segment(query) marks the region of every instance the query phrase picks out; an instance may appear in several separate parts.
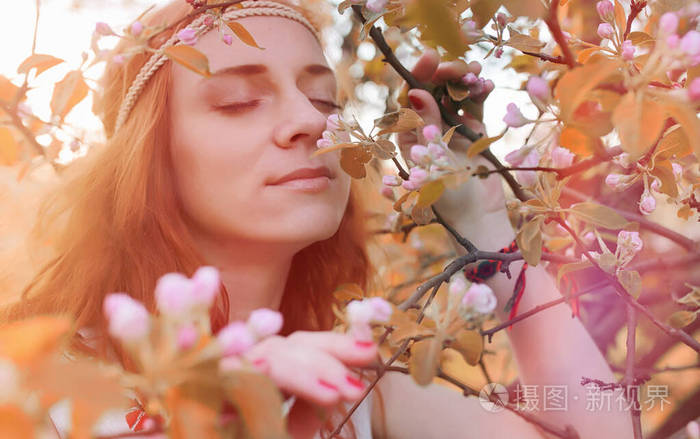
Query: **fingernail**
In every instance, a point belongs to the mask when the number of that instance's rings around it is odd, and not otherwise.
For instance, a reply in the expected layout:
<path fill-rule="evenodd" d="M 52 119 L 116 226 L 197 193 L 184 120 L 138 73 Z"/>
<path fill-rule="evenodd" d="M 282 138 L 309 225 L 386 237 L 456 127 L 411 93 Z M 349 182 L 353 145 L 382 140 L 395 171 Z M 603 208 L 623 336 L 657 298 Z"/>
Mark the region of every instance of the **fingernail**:
<path fill-rule="evenodd" d="M 365 349 L 374 346 L 374 342 L 372 341 L 364 341 L 356 340 L 355 343 L 356 346 Z"/>
<path fill-rule="evenodd" d="M 408 98 L 412 106 L 415 110 L 419 111 L 423 109 L 423 105 L 422 101 L 418 98 L 414 96 L 409 95 Z"/>
<path fill-rule="evenodd" d="M 363 382 L 359 379 L 351 375 L 346 375 L 347 380 L 351 385 L 360 389 L 364 389 L 364 385 Z"/>
<path fill-rule="evenodd" d="M 253 359 L 252 363 L 258 370 L 262 371 L 266 371 L 268 366 L 267 361 L 263 358 L 259 358 L 254 360 Z"/>
<path fill-rule="evenodd" d="M 339 389 L 336 386 L 322 379 L 318 379 L 319 384 L 327 388 L 338 391 L 337 390 Z"/>

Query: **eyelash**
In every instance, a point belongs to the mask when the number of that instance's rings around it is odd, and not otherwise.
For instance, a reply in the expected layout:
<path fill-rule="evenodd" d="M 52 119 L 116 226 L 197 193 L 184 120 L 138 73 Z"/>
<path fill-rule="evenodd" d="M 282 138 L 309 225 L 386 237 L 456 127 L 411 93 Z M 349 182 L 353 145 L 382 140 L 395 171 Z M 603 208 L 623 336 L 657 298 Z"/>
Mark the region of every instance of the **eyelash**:
<path fill-rule="evenodd" d="M 251 109 L 256 107 L 260 104 L 261 100 L 255 100 L 247 102 L 229 104 L 216 107 L 222 111 L 226 113 L 238 113 L 242 112 L 247 109 Z M 325 105 L 331 108 L 340 110 L 341 106 L 333 102 L 324 100 L 314 99 L 309 99 L 313 102 L 317 102 L 321 104 Z"/>

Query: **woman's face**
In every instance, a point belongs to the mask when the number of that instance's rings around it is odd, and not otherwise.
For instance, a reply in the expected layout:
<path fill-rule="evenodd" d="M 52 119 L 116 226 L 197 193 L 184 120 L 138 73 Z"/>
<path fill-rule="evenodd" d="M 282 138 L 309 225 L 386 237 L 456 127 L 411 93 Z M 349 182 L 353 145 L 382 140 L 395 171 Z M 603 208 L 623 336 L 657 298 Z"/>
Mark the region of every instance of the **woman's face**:
<path fill-rule="evenodd" d="M 286 244 L 302 248 L 314 242 L 329 238 L 337 231 L 349 198 L 350 178 L 339 166 L 339 156 L 336 151 L 309 158 L 325 128 L 327 116 L 335 112 L 336 83 L 317 40 L 304 26 L 292 20 L 275 17 L 251 17 L 238 20 L 252 35 L 262 50 L 247 45 L 234 37 L 232 46 L 225 45 L 215 29 L 202 36 L 194 46 L 208 57 L 212 76 L 206 78 L 174 63 L 172 87 L 169 98 L 171 149 L 177 187 L 187 219 L 199 231 L 218 238 Z M 301 168 L 316 168 L 326 166 L 330 172 L 331 179 L 298 180 L 283 184 L 272 184 L 285 175 Z"/>

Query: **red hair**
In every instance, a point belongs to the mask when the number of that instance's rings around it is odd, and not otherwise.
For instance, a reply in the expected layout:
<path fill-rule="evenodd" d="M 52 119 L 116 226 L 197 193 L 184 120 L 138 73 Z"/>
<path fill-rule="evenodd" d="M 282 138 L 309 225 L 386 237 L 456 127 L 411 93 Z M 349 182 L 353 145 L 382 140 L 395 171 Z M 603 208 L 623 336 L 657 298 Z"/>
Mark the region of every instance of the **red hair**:
<path fill-rule="evenodd" d="M 144 53 L 129 57 L 123 64 L 108 63 L 102 82 L 101 93 L 94 108 L 102 120 L 108 140 L 71 165 L 66 171 L 61 183 L 42 204 L 32 233 L 37 243 L 50 243 L 54 255 L 23 290 L 21 300 L 4 311 L 4 319 L 14 320 L 40 314 L 67 313 L 74 319 L 78 328 L 91 327 L 98 333 L 97 344 L 93 349 L 76 337 L 73 348 L 105 359 L 112 349 L 126 368 L 131 368 L 128 358 L 106 334 L 106 320 L 102 311 L 103 298 L 110 292 L 127 292 L 154 313 L 155 307 L 153 291 L 159 277 L 168 272 L 180 272 L 190 276 L 205 262 L 195 249 L 193 239 L 183 221 L 178 197 L 172 190 L 174 179 L 169 151 L 168 111 L 166 103 L 171 82 L 171 63 L 166 63 L 151 77 L 122 128 L 114 133 L 117 112 L 130 84 L 150 54 Z M 364 207 L 361 202 L 362 181 L 353 180 L 346 210 L 338 230 L 331 238 L 313 244 L 294 255 L 280 309 L 284 317 L 283 335 L 299 330 L 330 330 L 334 323 L 332 290 L 341 283 L 354 282 L 365 290 L 370 287 L 372 272 L 366 245 L 368 237 Z M 142 19 L 145 24 L 173 23 L 185 17 L 192 9 L 182 1 L 176 1 Z M 216 331 L 226 324 L 229 313 L 226 292 L 224 288 L 212 310 L 212 326 Z M 178 29 L 174 29 L 153 38 L 151 45 L 157 47 Z M 187 25 L 184 20 L 177 28 Z"/>

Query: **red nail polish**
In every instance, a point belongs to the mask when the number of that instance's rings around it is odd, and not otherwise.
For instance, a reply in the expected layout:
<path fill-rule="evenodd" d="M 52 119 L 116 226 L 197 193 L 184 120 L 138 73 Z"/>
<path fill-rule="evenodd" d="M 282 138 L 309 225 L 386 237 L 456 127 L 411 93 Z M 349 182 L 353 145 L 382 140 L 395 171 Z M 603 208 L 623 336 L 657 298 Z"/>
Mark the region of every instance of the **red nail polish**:
<path fill-rule="evenodd" d="M 360 389 L 364 389 L 364 385 L 363 382 L 359 379 L 351 375 L 346 375 L 347 380 L 351 385 Z"/>
<path fill-rule="evenodd" d="M 355 343 L 355 345 L 361 348 L 369 348 L 373 346 L 374 346 L 375 343 L 372 341 L 364 341 L 356 340 Z"/>
<path fill-rule="evenodd" d="M 319 384 L 327 388 L 338 391 L 337 390 L 339 389 L 336 386 L 322 379 L 318 379 Z"/>
<path fill-rule="evenodd" d="M 408 98 L 411 104 L 415 110 L 419 111 L 423 109 L 423 104 L 421 100 L 414 96 L 408 96 Z"/>

